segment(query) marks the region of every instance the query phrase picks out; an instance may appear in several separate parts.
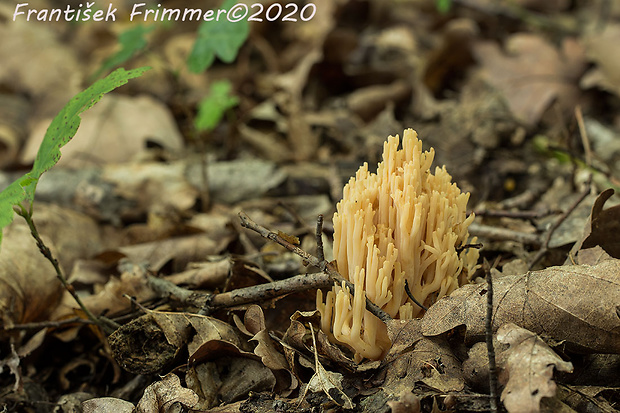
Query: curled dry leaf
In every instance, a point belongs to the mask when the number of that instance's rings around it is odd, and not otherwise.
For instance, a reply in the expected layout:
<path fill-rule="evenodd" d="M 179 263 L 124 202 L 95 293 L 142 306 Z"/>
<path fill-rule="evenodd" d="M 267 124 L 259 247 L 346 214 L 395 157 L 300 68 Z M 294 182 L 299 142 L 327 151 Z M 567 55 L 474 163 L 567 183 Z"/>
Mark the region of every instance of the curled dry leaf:
<path fill-rule="evenodd" d="M 169 373 L 159 381 L 152 384 L 146 388 L 143 396 L 135 408 L 136 413 L 151 413 L 155 412 L 164 413 L 171 413 L 180 411 L 178 404 L 190 409 L 198 403 L 199 397 L 194 391 L 181 386 L 179 377 L 174 374 Z"/>
<path fill-rule="evenodd" d="M 384 361 L 386 374 L 383 388 L 389 395 L 396 396 L 413 388 L 416 382 L 423 382 L 427 385 L 442 392 L 461 391 L 464 387 L 464 382 L 461 365 L 451 350 L 445 337 L 423 337 L 421 330 L 421 319 L 411 319 L 409 320 L 392 320 L 387 323 L 388 332 L 392 345 Z"/>
<path fill-rule="evenodd" d="M 110 345 L 115 359 L 124 369 L 139 374 L 146 374 L 160 372 L 174 361 L 181 350 L 187 345 L 191 361 L 203 345 L 212 341 L 224 341 L 236 347 L 242 347 L 242 342 L 231 325 L 210 317 L 192 314 L 153 311 L 119 328 L 109 338 Z"/>
<path fill-rule="evenodd" d="M 411 87 L 410 82 L 406 82 L 401 80 L 398 80 L 388 85 L 374 85 L 359 89 L 351 93 L 346 99 L 346 103 L 351 110 L 362 118 L 368 120 L 373 118 L 379 113 L 391 102 L 398 102 L 407 98 L 411 93 Z"/>
<path fill-rule="evenodd" d="M 595 201 L 582 238 L 575 244 L 571 250 L 571 256 L 581 254 L 581 250 L 589 249 L 596 246 L 600 246 L 609 255 L 615 258 L 620 258 L 620 242 L 617 235 L 620 231 L 620 206 L 618 205 L 603 209 L 606 202 L 614 193 L 613 189 L 609 188 L 599 194 Z M 581 263 L 581 255 L 578 256 Z"/>
<path fill-rule="evenodd" d="M 283 342 L 303 352 L 307 352 L 309 348 L 310 332 L 303 323 L 310 323 L 316 326 L 320 326 L 320 313 L 316 310 L 303 312 L 297 310 L 290 318 L 290 324 L 283 338 Z M 338 365 L 349 371 L 359 371 L 378 367 L 379 363 L 377 362 L 366 363 L 359 365 L 353 361 L 350 350 L 347 356 L 340 347 L 332 343 L 325 333 L 317 327 L 317 344 L 318 350 L 322 356 L 327 358 L 334 364 Z M 299 354 L 291 349 L 285 348 L 285 353 L 295 359 Z M 311 365 L 304 356 L 300 356 L 299 360 L 305 368 Z M 289 361 L 290 366 L 295 366 L 295 363 Z M 290 353 L 286 351 L 290 349 Z"/>
<path fill-rule="evenodd" d="M 201 399 L 197 408 L 202 409 L 210 408 L 221 402 L 230 403 L 245 397 L 251 392 L 272 391 L 276 384 L 276 379 L 272 371 L 263 365 L 259 357 L 250 352 L 242 350 L 229 342 L 222 340 L 210 340 L 201 345 L 189 358 L 189 366 L 186 378 L 189 387 L 198 393 Z"/>
<path fill-rule="evenodd" d="M 611 259 L 594 266 L 584 265 L 549 267 L 545 270 L 498 278 L 494 281 L 493 329 L 497 330 L 503 324 L 514 323 L 535 333 L 560 341 L 576 350 L 607 353 L 620 353 L 620 319 L 616 313 L 620 288 L 620 260 Z M 465 285 L 431 307 L 422 319 L 422 333 L 427 336 L 439 335 L 461 325 L 467 326 L 466 338 L 471 342 L 484 340 L 487 283 L 475 285 Z"/>
<path fill-rule="evenodd" d="M 50 314 L 58 304 L 62 296 L 63 287 L 56 277 L 55 271 L 52 265 L 39 251 L 28 227 L 22 219 L 18 218 L 8 227 L 4 229 L 4 237 L 0 251 L 0 325 L 5 326 L 42 320 Z M 53 244 L 44 236 L 42 236 L 47 245 L 53 250 Z"/>
<path fill-rule="evenodd" d="M 112 412 L 119 413 L 134 413 L 135 406 L 131 403 L 114 397 L 102 397 L 100 398 L 95 398 L 87 400 L 82 403 L 82 408 L 84 413 Z"/>
<path fill-rule="evenodd" d="M 154 205 L 162 205 L 178 211 L 185 211 L 193 206 L 198 196 L 198 191 L 190 182 L 189 178 L 185 175 L 188 168 L 187 162 L 179 161 L 168 163 L 131 163 L 107 165 L 100 171 L 103 182 L 114 186 L 114 194 L 129 202 L 125 204 L 124 210 L 117 211 L 120 215 L 126 217 L 139 216 L 151 210 Z"/>
<path fill-rule="evenodd" d="M 98 315 L 104 313 L 114 313 L 122 311 L 129 308 L 132 305 L 125 295 L 130 296 L 141 302 L 154 298 L 156 295 L 148 285 L 147 280 L 147 275 L 144 269 L 137 265 L 131 265 L 118 277 L 111 277 L 100 290 L 94 294 L 83 297 L 82 302 L 93 314 Z M 57 320 L 74 315 L 78 305 L 68 292 L 66 292 L 61 303 L 52 314 L 51 318 Z"/>
<path fill-rule="evenodd" d="M 131 262 L 141 264 L 147 263 L 150 270 L 157 272 L 165 265 L 172 261 L 173 265 L 172 268 L 174 272 L 185 270 L 188 263 L 198 261 L 203 259 L 207 256 L 219 253 L 228 242 L 228 239 L 223 239 L 213 240 L 203 234 L 195 234 L 186 236 L 121 247 L 117 250 L 127 257 Z"/>
<path fill-rule="evenodd" d="M 270 336 L 265 324 L 264 314 L 261 307 L 257 305 L 251 305 L 246 312 L 244 319 L 244 325 L 253 336 L 250 340 L 257 343 L 253 353 L 260 357 L 263 364 L 273 372 L 277 380 L 276 389 L 279 393 L 286 392 L 282 395 L 288 396 L 298 386 L 298 382 L 296 378 L 289 369 L 289 365 L 284 355 L 277 350 L 274 341 Z"/>
<path fill-rule="evenodd" d="M 536 413 L 540 411 L 540 402 L 543 397 L 554 397 L 556 392 L 556 385 L 552 378 L 554 369 L 565 372 L 572 372 L 573 368 L 572 363 L 564 361 L 535 334 L 514 324 L 509 323 L 500 327 L 497 333 L 498 342 L 510 345 L 501 357 L 503 364 L 499 366 L 510 376 L 500 397 L 509 413 Z"/>
<path fill-rule="evenodd" d="M 478 42 L 474 47 L 474 54 L 481 66 L 482 75 L 503 94 L 514 116 L 528 125 L 536 124 L 550 104 L 557 99 L 564 109 L 573 109 L 579 92 L 577 85 L 578 78 L 585 69 L 584 49 L 572 38 L 564 41 L 561 53 L 550 43 L 539 35 L 526 33 L 516 33 L 509 38 L 505 46 L 506 52 L 500 49 L 499 45 L 485 41 Z"/>

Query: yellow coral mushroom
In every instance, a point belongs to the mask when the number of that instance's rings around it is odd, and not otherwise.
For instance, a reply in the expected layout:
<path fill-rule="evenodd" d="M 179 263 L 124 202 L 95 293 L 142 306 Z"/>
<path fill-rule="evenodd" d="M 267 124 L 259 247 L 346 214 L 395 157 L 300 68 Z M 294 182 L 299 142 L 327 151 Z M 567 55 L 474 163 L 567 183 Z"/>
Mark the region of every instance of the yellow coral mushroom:
<path fill-rule="evenodd" d="M 435 150 L 424 151 L 415 131 L 409 129 L 404 132 L 400 151 L 398 136 L 390 136 L 384 144 L 383 157 L 376 174 L 369 172 L 366 162 L 344 188 L 343 198 L 338 204 L 333 218 L 334 230 L 334 255 L 340 274 L 355 285 L 354 295 L 343 285 L 336 285 L 327 293 L 324 302 L 322 291 L 317 292 L 317 307 L 321 315 L 322 330 L 332 338 L 354 350 L 356 359 L 380 359 L 391 346 L 384 323 L 365 309 L 366 297 L 394 318 L 409 319 L 421 315 L 423 310 L 408 297 L 405 291 L 405 279 L 415 299 L 427 307 L 456 288 L 473 274 L 478 258 L 477 249 L 469 249 L 459 253 L 459 247 L 467 243 L 469 235 L 468 228 L 475 216 L 465 214 L 469 193 L 462 193 L 445 169 L 437 167 L 433 175 L 430 170 Z"/>

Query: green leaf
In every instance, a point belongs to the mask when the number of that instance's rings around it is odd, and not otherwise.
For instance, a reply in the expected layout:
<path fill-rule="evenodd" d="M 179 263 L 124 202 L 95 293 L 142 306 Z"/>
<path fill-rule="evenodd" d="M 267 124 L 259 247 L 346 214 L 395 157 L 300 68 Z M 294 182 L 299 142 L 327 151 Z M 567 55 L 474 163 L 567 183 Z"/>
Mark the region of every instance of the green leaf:
<path fill-rule="evenodd" d="M 2 239 L 1 230 L 12 222 L 14 215 L 13 206 L 22 204 L 26 200 L 32 208 L 36 186 L 41 175 L 55 165 L 61 157 L 60 148 L 70 141 L 77 131 L 81 121 L 80 114 L 94 105 L 107 93 L 126 83 L 130 79 L 140 76 L 150 68 L 144 67 L 128 71 L 119 68 L 106 77 L 98 81 L 72 98 L 52 121 L 39 148 L 38 153 L 31 171 L 23 176 L 0 192 L 0 243 Z"/>
<path fill-rule="evenodd" d="M 230 63 L 234 61 L 240 48 L 247 39 L 249 32 L 249 24 L 245 19 L 238 22 L 231 22 L 222 14 L 220 15 L 216 14 L 213 20 L 209 21 L 205 21 L 200 25 L 197 38 L 187 62 L 188 67 L 192 72 L 199 73 L 210 67 L 216 56 L 226 63 Z M 235 0 L 227 0 L 221 6 L 221 10 L 229 10 L 239 1 Z"/>
<path fill-rule="evenodd" d="M 236 96 L 230 94 L 232 86 L 229 81 L 217 81 L 211 85 L 210 92 L 200 103 L 197 116 L 195 120 L 195 125 L 198 131 L 209 131 L 214 129 L 220 122 L 226 111 L 234 107 L 238 104 L 239 100 Z"/>
<path fill-rule="evenodd" d="M 450 10 L 452 6 L 452 0 L 436 0 L 436 5 L 437 9 L 440 13 L 441 14 L 447 14 Z"/>
<path fill-rule="evenodd" d="M 27 186 L 33 181 L 29 174 L 26 174 L 11 184 L 0 193 L 0 228 L 3 228 L 9 225 L 12 221 L 14 216 L 13 209 L 13 205 L 19 205 L 27 197 L 23 186 Z M 2 231 L 0 231 L 0 242 L 2 238 Z"/>
<path fill-rule="evenodd" d="M 118 38 L 118 41 L 122 48 L 116 53 L 104 61 L 96 76 L 97 77 L 101 74 L 113 68 L 121 65 L 127 61 L 136 53 L 144 49 L 147 45 L 147 41 L 145 35 L 151 32 L 155 26 L 147 27 L 139 25 L 121 33 Z"/>

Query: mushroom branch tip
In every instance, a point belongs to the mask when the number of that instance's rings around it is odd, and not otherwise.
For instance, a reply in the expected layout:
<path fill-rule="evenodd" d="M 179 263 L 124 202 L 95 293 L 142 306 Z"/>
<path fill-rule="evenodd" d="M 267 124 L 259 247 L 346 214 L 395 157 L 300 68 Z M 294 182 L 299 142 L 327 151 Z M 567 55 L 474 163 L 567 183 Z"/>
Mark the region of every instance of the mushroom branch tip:
<path fill-rule="evenodd" d="M 449 294 L 471 277 L 476 270 L 479 253 L 477 249 L 461 247 L 469 243 L 475 243 L 476 239 L 469 239 L 468 227 L 474 219 L 473 213 L 468 216 L 466 210 L 469 194 L 461 192 L 444 167 L 436 167 L 433 174 L 430 169 L 434 158 L 434 150 L 422 151 L 422 143 L 413 129 L 404 130 L 401 149 L 399 136 L 390 136 L 384 144 L 382 159 L 376 173 L 370 173 L 365 162 L 344 187 L 342 198 L 333 217 L 334 235 L 333 251 L 339 273 L 355 286 L 352 293 L 344 283 L 335 285 L 325 295 L 319 290 L 317 294 L 317 308 L 321 315 L 322 330 L 333 340 L 352 348 L 359 363 L 363 358 L 377 360 L 383 357 L 391 346 L 385 324 L 365 308 L 366 297 L 393 318 L 408 319 L 421 316 L 424 311 L 417 303 L 428 307 L 441 297 Z M 414 301 L 406 293 L 405 280 L 409 288 Z"/>

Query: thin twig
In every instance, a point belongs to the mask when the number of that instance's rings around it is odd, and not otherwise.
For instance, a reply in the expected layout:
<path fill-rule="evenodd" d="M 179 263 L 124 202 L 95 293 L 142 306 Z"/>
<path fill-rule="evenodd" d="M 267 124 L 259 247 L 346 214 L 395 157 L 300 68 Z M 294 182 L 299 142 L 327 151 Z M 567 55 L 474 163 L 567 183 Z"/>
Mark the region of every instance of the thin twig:
<path fill-rule="evenodd" d="M 244 213 L 240 211 L 239 216 L 241 225 L 258 233 L 265 238 L 269 239 L 279 244 L 288 250 L 298 255 L 302 258 L 309 264 L 325 272 L 331 277 L 333 281 L 341 284 L 343 281 L 351 293 L 354 294 L 354 285 L 349 281 L 344 279 L 330 263 L 324 260 L 320 260 L 316 257 L 308 253 L 295 245 L 292 244 L 276 233 L 271 231 L 266 228 L 259 225 L 253 221 Z M 383 321 L 386 322 L 392 319 L 387 313 L 367 298 L 366 299 L 366 309 Z"/>
<path fill-rule="evenodd" d="M 405 291 L 409 298 L 417 305 L 421 308 L 426 311 L 429 309 L 426 307 L 418 301 L 417 300 L 413 295 L 410 290 L 408 282 L 408 280 L 405 280 Z"/>
<path fill-rule="evenodd" d="M 324 249 L 322 236 L 323 232 L 323 218 L 324 218 L 322 214 L 319 214 L 317 218 L 316 233 L 317 252 L 317 256 L 320 261 L 324 261 L 325 260 L 324 255 Z"/>
<path fill-rule="evenodd" d="M 277 202 L 277 205 L 283 208 L 287 212 L 288 212 L 295 221 L 296 224 L 301 227 L 301 230 L 306 233 L 312 233 L 312 228 L 297 211 L 294 207 L 281 200 Z"/>
<path fill-rule="evenodd" d="M 455 251 L 459 254 L 460 254 L 467 249 L 482 249 L 484 245 L 481 243 L 468 243 L 455 247 Z"/>
<path fill-rule="evenodd" d="M 43 241 L 40 236 L 32 218 L 32 210 L 28 211 L 22 204 L 13 209 L 19 215 L 23 217 L 27 223 L 39 250 L 43 255 L 54 267 L 57 277 L 65 289 L 70 293 L 86 316 L 104 330 L 103 331 L 110 335 L 111 333 L 120 326 L 111 320 L 97 317 L 85 306 L 72 285 L 67 280 L 57 260 L 53 255 L 51 251 Z"/>
<path fill-rule="evenodd" d="M 493 331 L 492 327 L 493 323 L 493 289 L 491 269 L 490 269 L 487 261 L 485 259 L 485 268 L 487 284 L 487 299 L 485 323 L 485 336 L 489 365 L 489 376 L 490 398 L 490 412 L 498 412 L 499 401 L 498 384 L 497 371 L 493 339 Z"/>
<path fill-rule="evenodd" d="M 538 219 L 543 218 L 547 216 L 559 213 L 561 211 L 554 211 L 547 209 L 539 211 L 518 211 L 496 210 L 477 210 L 473 213 L 478 217 L 510 218 L 517 219 L 527 219 L 525 220 Z"/>
<path fill-rule="evenodd" d="M 583 117 L 581 108 L 578 104 L 575 109 L 575 117 L 576 117 L 580 133 L 580 135 L 584 149 L 585 158 L 585 162 L 588 167 L 592 167 L 592 151 L 583 119 Z"/>
<path fill-rule="evenodd" d="M 240 219 L 241 226 L 255 231 L 263 237 L 279 244 L 288 250 L 298 255 L 311 265 L 316 267 L 323 271 L 325 270 L 325 265 L 320 266 L 326 262 L 320 261 L 315 257 L 285 239 L 277 233 L 271 231 L 257 224 L 241 211 L 238 215 Z"/>
<path fill-rule="evenodd" d="M 13 330 L 39 330 L 45 328 L 56 328 L 61 327 L 72 324 L 91 324 L 95 323 L 91 320 L 78 317 L 73 317 L 73 318 L 54 321 L 32 322 L 33 323 L 16 324 L 9 326 L 5 326 L 4 329 L 8 331 Z"/>
<path fill-rule="evenodd" d="M 526 245 L 531 245 L 535 247 L 539 246 L 541 243 L 539 235 L 536 234 L 520 232 L 508 229 L 473 223 L 468 228 L 470 234 L 474 236 L 482 237 L 493 240 L 504 241 L 516 241 Z"/>
<path fill-rule="evenodd" d="M 214 295 L 207 301 L 207 306 L 213 309 L 222 308 L 226 308 L 258 301 L 263 301 L 293 293 L 305 291 L 316 288 L 322 288 L 332 285 L 332 281 L 329 275 L 321 272 L 322 273 L 306 274 L 299 275 L 286 279 L 245 288 L 236 289 L 229 292 Z"/>
<path fill-rule="evenodd" d="M 543 244 L 541 248 L 533 259 L 529 266 L 530 271 L 538 262 L 548 252 L 549 246 L 550 241 L 553 234 L 557 229 L 577 207 L 591 192 L 591 176 L 586 184 L 586 188 L 567 210 L 556 220 L 552 226 L 547 232 Z"/>

